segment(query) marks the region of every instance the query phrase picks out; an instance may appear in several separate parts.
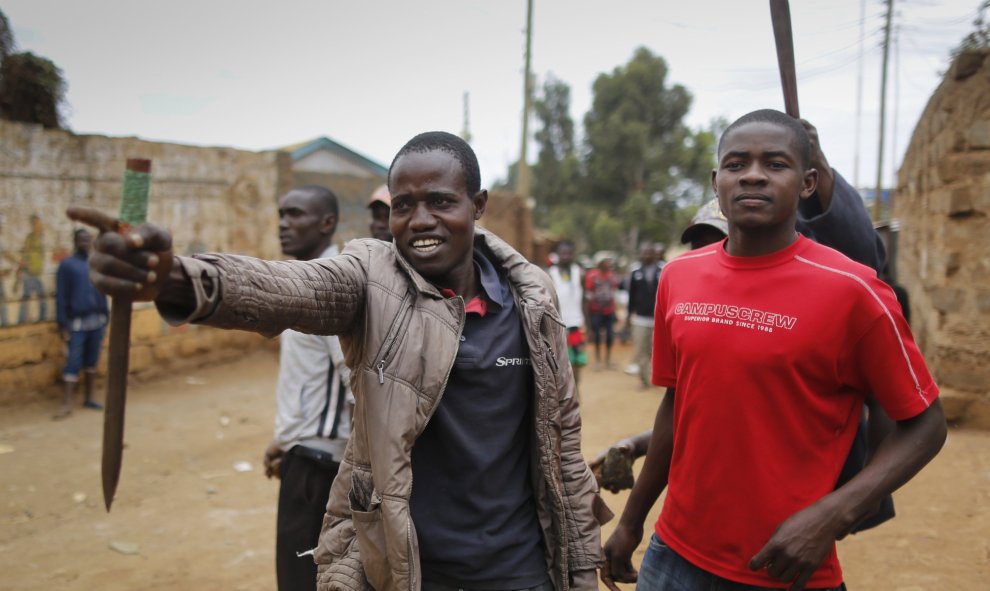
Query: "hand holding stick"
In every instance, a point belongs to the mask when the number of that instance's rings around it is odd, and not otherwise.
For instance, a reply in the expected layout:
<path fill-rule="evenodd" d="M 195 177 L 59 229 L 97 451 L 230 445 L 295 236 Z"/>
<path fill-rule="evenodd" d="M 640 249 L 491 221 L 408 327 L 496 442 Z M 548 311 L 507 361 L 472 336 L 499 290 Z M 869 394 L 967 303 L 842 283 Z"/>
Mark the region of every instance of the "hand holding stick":
<path fill-rule="evenodd" d="M 132 304 L 135 299 L 148 299 L 154 297 L 158 277 L 164 278 L 170 270 L 172 259 L 170 251 L 144 255 L 145 268 L 155 268 L 145 275 L 146 283 L 128 293 L 116 289 L 111 309 L 107 393 L 105 403 L 102 475 L 104 502 L 109 513 L 118 483 L 122 461 L 124 415 L 129 356 L 129 336 Z M 100 240 L 111 232 L 121 239 L 134 241 L 131 228 L 145 222 L 150 181 L 151 160 L 128 159 L 124 179 L 124 187 L 119 221 L 93 209 L 72 206 L 66 212 L 71 219 L 96 226 L 101 232 Z M 106 285 L 96 285 L 103 291 L 109 291 Z"/>

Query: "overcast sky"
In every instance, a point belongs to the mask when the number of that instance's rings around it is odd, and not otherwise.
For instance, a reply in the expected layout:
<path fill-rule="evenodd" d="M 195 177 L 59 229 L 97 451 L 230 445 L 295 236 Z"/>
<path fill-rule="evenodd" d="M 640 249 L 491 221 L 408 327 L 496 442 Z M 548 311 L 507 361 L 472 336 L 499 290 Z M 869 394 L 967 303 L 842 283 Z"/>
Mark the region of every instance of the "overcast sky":
<path fill-rule="evenodd" d="M 61 67 L 68 82 L 68 121 L 72 131 L 194 144 L 265 150 L 325 135 L 387 166 L 401 144 L 420 131 L 439 129 L 459 133 L 463 126 L 463 93 L 470 93 L 470 128 L 486 185 L 505 176 L 507 165 L 519 155 L 526 0 L 315 1 L 107 0 L 6 0 L 2 8 L 13 26 L 19 48 L 48 57 Z M 687 122 L 697 128 L 719 116 L 732 119 L 759 107 L 783 108 L 767 0 L 698 0 L 693 2 L 646 0 L 535 0 L 532 68 L 540 84 L 550 72 L 572 88 L 572 115 L 579 124 L 590 104 L 594 77 L 624 64 L 640 45 L 667 59 L 670 83 L 683 84 L 695 97 Z M 876 171 L 883 4 L 878 0 L 865 0 L 865 19 L 860 18 L 861 0 L 799 1 L 791 2 L 801 114 L 817 125 L 829 161 L 852 181 L 855 176 L 860 22 L 865 26 L 859 184 L 873 187 Z M 892 46 L 888 101 L 888 148 L 883 173 L 889 182 L 924 107 L 948 65 L 949 52 L 972 28 L 979 0 L 897 0 L 896 9 L 897 44 Z"/>

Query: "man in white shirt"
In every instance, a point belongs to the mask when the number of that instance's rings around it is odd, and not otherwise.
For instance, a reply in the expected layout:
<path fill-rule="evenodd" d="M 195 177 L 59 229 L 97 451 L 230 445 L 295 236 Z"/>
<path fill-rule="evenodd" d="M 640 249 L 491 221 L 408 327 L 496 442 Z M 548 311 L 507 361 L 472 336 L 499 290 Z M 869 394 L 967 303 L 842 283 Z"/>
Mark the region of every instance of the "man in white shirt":
<path fill-rule="evenodd" d="M 552 279 L 557 293 L 562 319 L 567 328 L 569 356 L 576 383 L 579 383 L 580 368 L 587 364 L 587 354 L 584 349 L 585 341 L 584 328 L 585 320 L 583 312 L 584 303 L 583 276 L 582 269 L 574 260 L 574 244 L 568 240 L 561 240 L 554 249 L 557 256 L 556 262 L 548 271 Z"/>
<path fill-rule="evenodd" d="M 349 434 L 352 399 L 349 390 L 349 372 L 337 337 L 311 335 L 287 329 L 281 336 L 279 376 L 276 393 L 277 404 L 274 439 L 264 453 L 265 476 L 281 478 L 277 517 L 276 572 L 279 591 L 311 590 L 316 588 L 316 566 L 308 554 L 317 544 L 331 484 L 336 476 Z M 281 198 L 279 205 L 279 235 L 282 252 L 299 260 L 333 257 L 338 252 L 332 241 L 338 218 L 337 196 L 324 187 L 310 185 L 293 189 Z"/>

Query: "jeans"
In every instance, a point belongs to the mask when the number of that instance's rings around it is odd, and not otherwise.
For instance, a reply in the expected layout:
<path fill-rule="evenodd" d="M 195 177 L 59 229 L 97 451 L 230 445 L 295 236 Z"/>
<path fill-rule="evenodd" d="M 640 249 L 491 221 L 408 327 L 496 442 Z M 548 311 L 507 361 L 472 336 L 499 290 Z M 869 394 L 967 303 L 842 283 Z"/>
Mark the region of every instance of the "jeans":
<path fill-rule="evenodd" d="M 615 314 L 602 314 L 590 313 L 590 330 L 593 343 L 597 346 L 602 342 L 602 332 L 604 332 L 604 340 L 607 346 L 611 347 L 614 339 L 614 325 L 616 318 Z"/>
<path fill-rule="evenodd" d="M 467 588 L 461 588 L 428 581 L 422 581 L 422 591 L 474 591 Z M 554 591 L 553 583 L 548 581 L 534 587 L 516 591 Z"/>
<path fill-rule="evenodd" d="M 777 591 L 772 588 L 753 586 L 724 579 L 697 567 L 678 555 L 661 541 L 655 533 L 651 537 L 648 548 L 641 563 L 636 587 L 636 591 Z M 822 591 L 845 591 L 845 584 L 840 586 Z"/>
<path fill-rule="evenodd" d="M 23 295 L 19 310 L 18 324 L 23 324 L 27 322 L 27 308 L 29 299 L 32 294 L 37 295 L 39 304 L 39 322 L 45 321 L 46 317 L 46 303 L 44 290 L 41 277 L 24 272 L 22 276 L 22 281 Z"/>
<path fill-rule="evenodd" d="M 103 327 L 92 330 L 80 331 L 71 331 L 69 339 L 67 361 L 63 374 L 65 382 L 77 382 L 80 369 L 92 370 L 96 367 L 99 357 L 104 331 Z"/>

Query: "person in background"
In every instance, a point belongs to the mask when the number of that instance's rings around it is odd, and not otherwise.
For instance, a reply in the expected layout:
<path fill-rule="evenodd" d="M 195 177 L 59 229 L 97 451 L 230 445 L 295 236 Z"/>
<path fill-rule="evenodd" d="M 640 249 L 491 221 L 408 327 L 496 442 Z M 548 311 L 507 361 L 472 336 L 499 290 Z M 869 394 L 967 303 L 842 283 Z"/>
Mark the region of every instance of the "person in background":
<path fill-rule="evenodd" d="M 47 317 L 46 301 L 42 279 L 45 253 L 43 241 L 43 225 L 39 215 L 31 214 L 30 219 L 31 230 L 25 238 L 22 245 L 19 269 L 19 278 L 22 288 L 22 296 L 17 323 L 22 324 L 27 323 L 28 313 L 28 303 L 33 294 L 38 298 L 39 322 L 45 321 Z"/>
<path fill-rule="evenodd" d="M 391 197 L 387 185 L 380 185 L 371 195 L 367 205 L 371 217 L 369 229 L 372 237 L 381 240 L 388 242 L 392 241 L 392 235 L 389 226 L 389 220 L 391 204 Z"/>
<path fill-rule="evenodd" d="M 603 368 L 602 345 L 604 345 L 604 368 L 613 369 L 611 354 L 615 336 L 614 329 L 616 318 L 616 292 L 621 282 L 613 269 L 613 255 L 603 251 L 596 254 L 596 267 L 587 272 L 584 281 L 586 306 L 591 336 L 595 351 L 595 369 Z"/>
<path fill-rule="evenodd" d="M 73 236 L 74 252 L 60 263 L 56 275 L 56 320 L 61 337 L 67 344 L 67 360 L 63 375 L 64 385 L 62 405 L 59 412 L 53 417 L 57 420 L 71 416 L 76 388 L 81 372 L 84 377 L 84 398 L 83 407 L 94 410 L 102 410 L 103 406 L 93 398 L 94 379 L 109 311 L 106 297 L 95 288 L 89 277 L 88 259 L 93 237 L 87 229 L 77 229 Z"/>
<path fill-rule="evenodd" d="M 264 452 L 265 476 L 280 478 L 276 534 L 276 577 L 279 591 L 314 590 L 316 585 L 316 566 L 307 554 L 317 545 L 331 485 L 338 472 L 350 431 L 351 403 L 348 384 L 350 375 L 337 337 L 308 334 L 290 329 L 281 333 L 279 373 L 276 391 L 276 415 L 274 439 Z M 332 241 L 338 223 L 339 207 L 336 195 L 324 186 L 308 185 L 292 189 L 280 199 L 278 211 L 280 244 L 283 253 L 301 261 L 325 259 L 339 254 Z"/>
<path fill-rule="evenodd" d="M 643 241 L 639 248 L 639 261 L 630 268 L 630 272 L 624 280 L 624 287 L 628 294 L 628 311 L 626 325 L 632 337 L 634 352 L 633 363 L 636 367 L 640 382 L 640 389 L 644 390 L 650 388 L 650 380 L 652 349 L 652 338 L 654 326 L 654 310 L 656 302 L 656 293 L 661 271 L 665 263 L 657 257 L 658 251 L 655 244 L 649 241 Z"/>
<path fill-rule="evenodd" d="M 576 384 L 580 385 L 580 371 L 587 363 L 586 341 L 584 331 L 585 320 L 583 312 L 584 302 L 582 267 L 575 262 L 575 248 L 573 242 L 566 239 L 560 241 L 555 247 L 556 262 L 547 269 L 557 293 L 561 318 L 567 328 L 568 352 Z"/>

